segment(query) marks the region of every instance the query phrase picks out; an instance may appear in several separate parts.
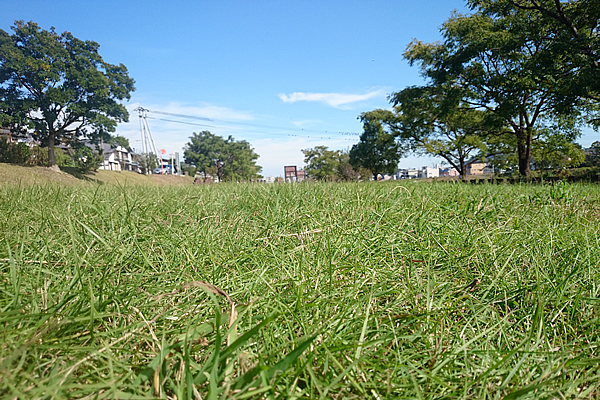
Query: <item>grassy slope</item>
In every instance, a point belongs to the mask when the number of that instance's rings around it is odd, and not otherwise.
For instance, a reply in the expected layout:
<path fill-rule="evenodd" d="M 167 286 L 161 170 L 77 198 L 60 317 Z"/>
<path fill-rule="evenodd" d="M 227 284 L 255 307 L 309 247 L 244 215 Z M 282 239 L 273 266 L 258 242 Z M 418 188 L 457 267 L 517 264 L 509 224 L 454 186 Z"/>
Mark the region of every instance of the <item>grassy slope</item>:
<path fill-rule="evenodd" d="M 153 394 L 181 399 L 207 395 L 295 397 L 324 398 L 501 398 L 506 395 L 526 398 L 599 397 L 598 300 L 600 293 L 600 188 L 596 186 L 511 186 L 393 183 L 354 184 L 222 185 L 181 187 L 26 185 L 0 187 L 0 360 L 0 397 L 15 398 L 112 398 L 153 398 Z M 223 350 L 227 342 L 227 302 L 196 285 L 181 289 L 184 283 L 202 280 L 224 289 L 238 306 L 237 329 L 241 346 Z M 274 313 L 278 316 L 266 325 L 253 328 Z"/>
<path fill-rule="evenodd" d="M 74 168 L 65 168 L 63 172 L 58 173 L 44 167 L 29 167 L 0 163 L 0 183 L 11 183 L 34 184 L 54 183 L 69 184 L 86 182 L 95 183 L 104 183 L 124 185 L 185 185 L 193 183 L 193 178 L 186 176 L 148 175 L 142 175 L 128 171 L 121 172 L 100 170 L 83 175 Z"/>

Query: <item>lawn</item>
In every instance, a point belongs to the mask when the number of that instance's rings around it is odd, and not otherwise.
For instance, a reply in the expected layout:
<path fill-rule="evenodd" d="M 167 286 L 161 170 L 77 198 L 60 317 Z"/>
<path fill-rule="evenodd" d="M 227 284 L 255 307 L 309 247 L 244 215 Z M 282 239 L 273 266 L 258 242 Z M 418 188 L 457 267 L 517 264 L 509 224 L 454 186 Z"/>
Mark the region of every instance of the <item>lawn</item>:
<path fill-rule="evenodd" d="M 443 398 L 447 399 L 600 398 L 600 187 L 596 185 L 478 185 L 402 182 L 342 184 L 234 184 L 171 186 L 128 184 L 15 183 L 0 188 L 0 398 L 36 399 L 107 398 L 147 399 L 284 398 Z"/>

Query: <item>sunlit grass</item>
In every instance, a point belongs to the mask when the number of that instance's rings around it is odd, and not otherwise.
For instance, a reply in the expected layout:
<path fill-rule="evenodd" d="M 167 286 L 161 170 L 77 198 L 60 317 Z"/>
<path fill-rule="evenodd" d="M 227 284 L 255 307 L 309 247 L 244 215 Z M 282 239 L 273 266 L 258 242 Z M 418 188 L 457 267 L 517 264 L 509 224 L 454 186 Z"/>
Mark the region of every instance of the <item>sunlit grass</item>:
<path fill-rule="evenodd" d="M 115 185 L 11 185 L 0 188 L 0 398 L 262 398 L 598 398 L 599 367 L 600 187 L 593 185 L 473 185 L 390 182 L 353 184 L 222 185 L 173 187 Z"/>

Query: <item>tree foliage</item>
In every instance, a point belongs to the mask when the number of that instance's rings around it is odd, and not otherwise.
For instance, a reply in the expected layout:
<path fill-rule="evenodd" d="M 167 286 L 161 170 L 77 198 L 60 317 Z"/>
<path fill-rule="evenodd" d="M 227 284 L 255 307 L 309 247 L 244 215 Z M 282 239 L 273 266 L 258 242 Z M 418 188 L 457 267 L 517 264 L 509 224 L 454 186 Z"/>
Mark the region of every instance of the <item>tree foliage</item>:
<path fill-rule="evenodd" d="M 73 160 L 76 167 L 83 173 L 87 173 L 98 168 L 102 164 L 103 160 L 103 156 L 89 147 L 82 143 L 76 142 L 73 147 Z"/>
<path fill-rule="evenodd" d="M 17 123 L 23 118 L 34 126 L 36 137 L 48 146 L 48 162 L 50 166 L 56 165 L 55 146 L 59 141 L 69 143 L 83 136 L 93 139 L 102 136 L 108 141 L 108 132 L 114 131 L 117 123 L 128 120 L 128 111 L 119 101 L 130 98 L 130 92 L 134 90 L 134 80 L 130 78 L 124 65 L 113 65 L 104 61 L 98 52 L 99 44 L 92 41 L 83 41 L 66 32 L 58 35 L 52 27 L 48 32 L 32 22 L 15 21 L 12 36 L 0 29 L 0 103 L 5 121 Z"/>
<path fill-rule="evenodd" d="M 600 141 L 596 141 L 591 144 L 591 145 L 589 149 L 587 150 L 585 163 L 587 166 L 594 167 L 600 167 Z"/>
<path fill-rule="evenodd" d="M 553 0 L 469 0 L 470 7 L 481 10 L 487 15 L 495 19 L 520 19 L 528 22 L 512 28 L 511 33 L 519 28 L 521 35 L 536 36 L 543 42 L 545 51 L 544 58 L 550 58 L 553 62 L 544 62 L 537 64 L 544 74 L 554 76 L 553 91 L 556 101 L 566 107 L 571 107 L 580 96 L 599 102 L 600 96 L 600 2 L 596 0 L 557 1 Z"/>
<path fill-rule="evenodd" d="M 372 118 L 374 114 L 364 114 L 361 116 L 364 131 L 360 138 L 359 144 L 353 145 L 349 153 L 349 160 L 351 165 L 356 168 L 363 168 L 369 170 L 373 175 L 375 179 L 378 174 L 391 174 L 395 172 L 402 154 L 401 146 L 395 140 L 394 135 L 384 130 L 380 119 L 376 118 Z"/>
<path fill-rule="evenodd" d="M 531 10 L 503 14 L 490 12 L 491 8 L 497 4 L 493 1 L 473 1 L 472 5 L 476 12 L 471 15 L 454 14 L 442 27 L 444 43 L 424 43 L 416 41 L 410 44 L 405 54 L 410 63 L 419 65 L 430 86 L 450 85 L 461 90 L 464 95 L 462 103 L 471 109 L 492 113 L 507 127 L 515 142 L 519 171 L 523 176 L 529 176 L 532 154 L 537 142 L 544 139 L 537 133 L 549 127 L 560 125 L 560 128 L 573 132 L 581 122 L 580 116 L 594 109 L 582 94 L 574 92 L 567 103 L 565 92 L 558 91 L 556 87 L 567 86 L 560 63 L 556 62 L 555 48 L 545 37 L 549 33 L 546 26 L 531 18 Z"/>
<path fill-rule="evenodd" d="M 154 153 L 144 153 L 142 154 L 138 154 L 134 155 L 134 159 L 141 167 L 142 173 L 147 174 L 151 173 L 153 170 L 159 166 L 159 161 L 158 156 Z"/>
<path fill-rule="evenodd" d="M 128 149 L 130 145 L 129 140 L 126 138 L 122 136 L 118 135 L 111 135 L 111 144 L 114 146 L 120 146 L 126 149 Z"/>
<path fill-rule="evenodd" d="M 214 175 L 218 177 L 219 181 L 228 181 L 249 180 L 259 178 L 259 174 L 262 168 L 255 163 L 259 156 L 257 155 L 247 141 L 236 141 L 230 136 L 226 139 L 215 135 L 208 131 L 203 131 L 199 133 L 194 133 L 190 138 L 190 142 L 186 144 L 184 151 L 184 158 L 186 163 L 195 165 L 197 170 L 210 175 Z"/>
<path fill-rule="evenodd" d="M 353 167 L 350 162 L 350 157 L 347 151 L 339 150 L 329 150 L 327 146 L 315 146 L 317 147 L 301 150 L 305 157 L 304 161 L 305 165 L 304 169 L 308 177 L 316 180 L 325 181 L 355 181 L 362 177 L 370 175 L 370 172 L 363 169 Z"/>
<path fill-rule="evenodd" d="M 7 140 L 7 138 L 0 136 L 0 163 L 24 164 L 28 163 L 31 157 L 31 151 L 29 147 L 26 143 L 12 143 Z"/>
<path fill-rule="evenodd" d="M 443 158 L 463 176 L 466 171 L 466 164 L 469 159 L 474 157 L 485 158 L 489 153 L 488 142 L 493 136 L 498 137 L 503 135 L 503 128 L 490 113 L 471 108 L 463 103 L 463 91 L 448 84 L 437 86 L 409 87 L 390 96 L 393 110 L 376 110 L 362 114 L 362 119 L 367 122 L 381 124 L 385 131 L 394 136 L 406 151 L 411 151 L 417 154 L 426 154 Z"/>

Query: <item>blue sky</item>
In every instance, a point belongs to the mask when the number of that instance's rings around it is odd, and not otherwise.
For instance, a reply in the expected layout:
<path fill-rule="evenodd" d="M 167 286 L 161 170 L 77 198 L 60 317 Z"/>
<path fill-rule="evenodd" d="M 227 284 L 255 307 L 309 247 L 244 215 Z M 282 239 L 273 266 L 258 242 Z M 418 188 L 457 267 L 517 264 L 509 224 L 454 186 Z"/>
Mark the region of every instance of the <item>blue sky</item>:
<path fill-rule="evenodd" d="M 260 156 L 258 162 L 265 176 L 281 176 L 285 165 L 304 166 L 301 149 L 324 145 L 334 149 L 347 149 L 357 142 L 362 128 L 358 116 L 364 111 L 389 107 L 386 96 L 405 87 L 424 83 L 415 67 L 411 67 L 401 58 L 405 48 L 414 38 L 428 42 L 440 40 L 439 28 L 454 9 L 466 12 L 465 2 L 456 0 L 335 1 L 38 1 L 0 0 L 0 28 L 9 31 L 15 20 L 35 21 L 44 29 L 54 26 L 58 32 L 69 31 L 79 38 L 98 42 L 103 60 L 114 64 L 123 63 L 136 81 L 136 90 L 126 105 L 130 112 L 130 122 L 119 124 L 117 134 L 127 137 L 134 148 L 142 149 L 138 115 L 132 110 L 139 106 L 150 110 L 207 118 L 211 121 L 169 116 L 150 112 L 148 122 L 157 147 L 171 153 L 183 153 L 183 147 L 193 132 L 208 130 L 217 135 L 248 141 Z M 433 159 L 409 157 L 401 160 L 400 167 L 417 167 L 433 164 Z M 584 146 L 598 139 L 598 133 L 588 132 L 580 141 Z"/>

